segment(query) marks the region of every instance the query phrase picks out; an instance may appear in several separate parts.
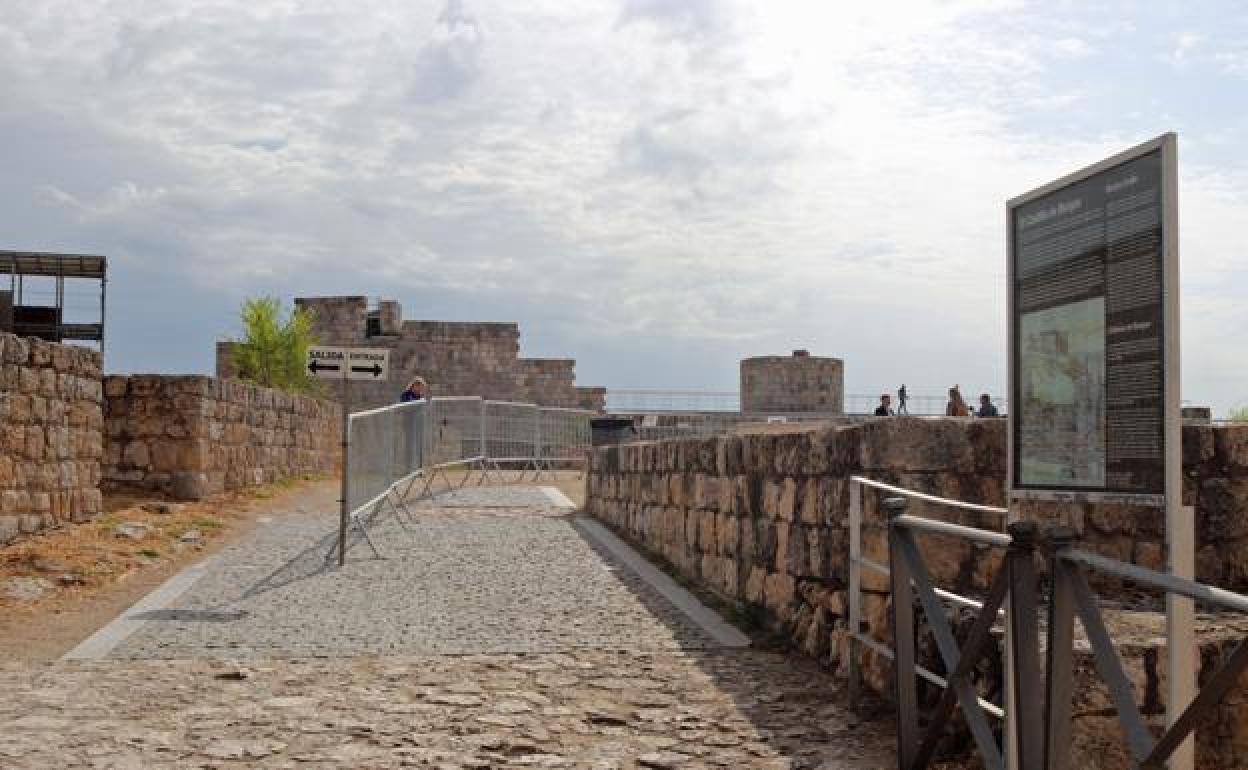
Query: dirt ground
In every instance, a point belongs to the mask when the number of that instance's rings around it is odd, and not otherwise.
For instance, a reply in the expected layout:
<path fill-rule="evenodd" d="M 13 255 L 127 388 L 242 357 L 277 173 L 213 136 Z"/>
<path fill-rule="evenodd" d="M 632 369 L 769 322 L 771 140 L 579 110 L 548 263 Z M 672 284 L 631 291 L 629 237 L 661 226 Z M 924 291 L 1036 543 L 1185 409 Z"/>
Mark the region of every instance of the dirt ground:
<path fill-rule="evenodd" d="M 47 580 L 47 591 L 33 601 L 18 601 L 0 593 L 0 647 L 11 661 L 40 662 L 56 659 L 183 568 L 202 560 L 250 531 L 262 516 L 299 510 L 311 504 L 331 504 L 337 498 L 337 480 L 302 480 L 217 496 L 196 503 L 169 503 L 156 496 L 125 494 L 106 497 L 104 513 L 89 522 L 45 531 L 0 548 L 0 584 L 14 577 Z M 146 524 L 147 530 L 139 540 L 117 535 L 116 527 L 125 524 Z"/>

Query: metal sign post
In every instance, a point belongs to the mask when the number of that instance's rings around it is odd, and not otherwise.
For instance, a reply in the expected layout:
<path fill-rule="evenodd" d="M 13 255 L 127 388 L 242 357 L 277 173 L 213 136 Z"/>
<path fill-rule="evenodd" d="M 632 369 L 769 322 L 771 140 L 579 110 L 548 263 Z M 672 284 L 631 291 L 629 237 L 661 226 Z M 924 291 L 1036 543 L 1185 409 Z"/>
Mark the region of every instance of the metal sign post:
<path fill-rule="evenodd" d="M 350 382 L 354 380 L 377 381 L 387 379 L 389 371 L 389 349 L 308 346 L 306 366 L 311 375 L 318 379 L 335 380 L 341 383 L 342 426 L 341 431 L 341 472 L 338 564 L 341 568 L 345 563 L 346 536 L 350 514 L 349 487 L 350 440 Z"/>
<path fill-rule="evenodd" d="M 1194 517 L 1182 504 L 1179 337 L 1176 137 L 1170 132 L 1007 202 L 1009 298 L 1009 485 L 1012 508 L 1023 499 L 1076 503 L 1125 504 L 1165 508 L 1167 565 L 1174 576 L 1191 579 L 1194 561 Z M 1167 721 L 1174 723 L 1194 696 L 1196 651 L 1191 600 L 1167 594 L 1168 677 Z M 1190 770 L 1194 758 L 1191 737 L 1169 762 L 1173 770 Z"/>

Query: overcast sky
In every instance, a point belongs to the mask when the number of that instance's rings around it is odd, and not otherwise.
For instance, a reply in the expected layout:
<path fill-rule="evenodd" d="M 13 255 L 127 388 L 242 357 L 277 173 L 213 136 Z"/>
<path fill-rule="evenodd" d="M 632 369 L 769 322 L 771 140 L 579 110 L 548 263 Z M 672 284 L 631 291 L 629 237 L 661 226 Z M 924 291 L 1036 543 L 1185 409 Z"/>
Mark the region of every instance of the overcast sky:
<path fill-rule="evenodd" d="M 0 6 L 0 248 L 101 253 L 110 257 L 108 370 L 210 372 L 215 338 L 236 332 L 236 305 L 247 295 L 362 294 L 400 299 L 407 318 L 519 321 L 525 355 L 576 357 L 582 384 L 735 389 L 739 357 L 803 349 L 844 358 L 849 392 L 877 392 L 905 381 L 913 392 L 1005 390 L 1005 199 L 1167 130 L 1180 134 L 1184 398 L 1219 408 L 1248 403 L 1248 262 L 1248 6 L 1227 2 L 714 2 L 710 0 L 288 1 L 44 0 Z"/>

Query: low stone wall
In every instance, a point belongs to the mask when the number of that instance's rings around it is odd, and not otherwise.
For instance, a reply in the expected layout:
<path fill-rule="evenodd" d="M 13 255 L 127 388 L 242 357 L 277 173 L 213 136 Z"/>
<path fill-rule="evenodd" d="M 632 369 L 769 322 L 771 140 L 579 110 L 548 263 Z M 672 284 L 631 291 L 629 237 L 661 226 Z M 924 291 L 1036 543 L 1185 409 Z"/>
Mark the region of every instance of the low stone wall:
<path fill-rule="evenodd" d="M 91 517 L 101 510 L 101 496 L 97 487 L 100 475 L 102 413 L 101 408 L 101 362 L 99 352 L 0 333 L 0 544 L 10 542 L 16 535 Z"/>
<path fill-rule="evenodd" d="M 182 499 L 199 499 L 208 495 L 304 474 L 330 473 L 338 469 L 341 414 L 338 404 L 231 381 L 223 381 L 204 376 L 133 375 L 104 377 L 105 421 L 103 480 L 106 488 L 134 488 L 161 492 Z"/>
<path fill-rule="evenodd" d="M 887 418 L 856 425 L 633 444 L 595 449 L 591 461 L 587 510 L 628 539 L 669 562 L 684 577 L 730 601 L 750 607 L 812 657 L 831 667 L 843 667 L 846 656 L 850 476 L 858 475 L 947 498 L 998 506 L 1005 505 L 1006 420 Z M 1184 428 L 1185 500 L 1196 507 L 1199 579 L 1239 591 L 1248 591 L 1248 426 L 1204 426 Z M 1162 511 L 1086 504 L 1069 510 L 1029 504 L 1021 509 L 1025 517 L 1066 523 L 1076 528 L 1084 545 L 1116 558 L 1156 569 L 1163 564 Z M 957 541 L 921 537 L 920 548 L 937 584 L 961 593 L 983 594 L 996 570 L 1001 553 Z M 887 578 L 864 569 L 863 615 L 869 631 L 884 642 L 890 640 Z M 888 563 L 886 525 L 876 492 L 863 492 L 863 556 Z M 949 510 L 913 503 L 908 512 L 985 528 L 1002 529 L 1001 518 L 988 514 L 952 515 Z M 861 655 L 868 684 L 881 693 L 892 689 L 888 663 L 868 650 Z M 1145 676 L 1157 664 L 1155 638 L 1148 654 L 1140 644 L 1132 667 Z M 1121 591 L 1116 581 L 1095 581 L 1101 593 Z"/>

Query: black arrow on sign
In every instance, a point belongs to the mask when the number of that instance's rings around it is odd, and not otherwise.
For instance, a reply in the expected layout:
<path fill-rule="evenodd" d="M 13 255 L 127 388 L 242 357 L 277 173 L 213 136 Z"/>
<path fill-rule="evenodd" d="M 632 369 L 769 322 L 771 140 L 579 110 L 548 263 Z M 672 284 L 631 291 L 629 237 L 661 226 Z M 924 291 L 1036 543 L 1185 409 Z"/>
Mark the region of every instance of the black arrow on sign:
<path fill-rule="evenodd" d="M 308 368 L 314 374 L 318 371 L 340 371 L 340 366 L 336 364 L 332 365 L 321 363 L 316 360 L 309 363 Z"/>
<path fill-rule="evenodd" d="M 379 377 L 382 372 L 382 369 L 379 364 L 375 364 L 371 367 L 357 367 L 355 366 L 351 367 L 351 371 L 354 372 L 366 373 L 371 372 L 374 377 Z"/>

